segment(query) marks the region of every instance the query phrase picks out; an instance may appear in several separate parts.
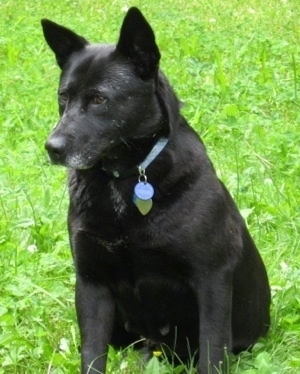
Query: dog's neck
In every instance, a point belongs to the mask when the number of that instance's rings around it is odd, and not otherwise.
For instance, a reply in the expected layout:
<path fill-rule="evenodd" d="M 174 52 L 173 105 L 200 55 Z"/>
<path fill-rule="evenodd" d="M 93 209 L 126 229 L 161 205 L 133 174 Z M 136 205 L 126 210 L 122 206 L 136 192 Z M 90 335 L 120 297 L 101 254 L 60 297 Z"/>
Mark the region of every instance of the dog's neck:
<path fill-rule="evenodd" d="M 125 149 L 120 147 L 113 157 L 104 159 L 102 161 L 102 168 L 107 174 L 111 175 L 116 178 L 125 178 L 133 175 L 137 175 L 146 169 L 156 158 L 162 151 L 168 143 L 168 138 L 164 136 L 158 136 L 156 135 L 149 141 L 137 144 L 126 145 Z M 149 143 L 150 145 L 150 151 L 149 148 Z"/>

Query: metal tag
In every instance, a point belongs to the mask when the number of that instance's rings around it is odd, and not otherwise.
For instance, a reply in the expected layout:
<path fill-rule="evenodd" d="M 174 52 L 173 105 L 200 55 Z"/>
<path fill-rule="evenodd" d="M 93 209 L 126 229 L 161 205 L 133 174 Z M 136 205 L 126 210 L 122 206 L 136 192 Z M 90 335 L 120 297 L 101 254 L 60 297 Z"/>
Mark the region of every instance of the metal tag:
<path fill-rule="evenodd" d="M 143 200 L 139 198 L 135 195 L 134 196 L 133 201 L 136 206 L 142 215 L 145 215 L 149 213 L 151 209 L 153 204 L 152 199 L 144 200 Z"/>
<path fill-rule="evenodd" d="M 148 200 L 152 198 L 154 194 L 154 190 L 153 186 L 149 183 L 144 181 L 137 183 L 134 189 L 134 192 L 137 198 L 138 198 L 141 200 Z"/>

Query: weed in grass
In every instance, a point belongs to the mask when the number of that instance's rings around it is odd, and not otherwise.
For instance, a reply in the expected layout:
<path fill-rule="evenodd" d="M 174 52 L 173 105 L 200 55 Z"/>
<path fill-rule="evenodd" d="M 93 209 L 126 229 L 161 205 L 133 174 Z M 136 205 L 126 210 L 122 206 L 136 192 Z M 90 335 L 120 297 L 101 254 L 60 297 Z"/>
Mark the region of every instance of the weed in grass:
<path fill-rule="evenodd" d="M 219 175 L 229 187 L 245 217 L 268 268 L 273 296 L 271 330 L 267 338 L 261 340 L 252 351 L 233 358 L 231 373 L 278 373 L 297 374 L 300 369 L 300 317 L 299 275 L 300 263 L 299 184 L 300 104 L 299 99 L 300 63 L 300 43 L 299 24 L 300 4 L 298 0 L 270 0 L 194 1 L 134 2 L 118 0 L 103 4 L 89 0 L 75 2 L 64 0 L 57 3 L 33 0 L 29 3 L 19 0 L 1 2 L 0 35 L 0 119 L 1 123 L 0 150 L 0 374 L 75 373 L 79 371 L 78 338 L 73 297 L 74 277 L 71 257 L 69 252 L 65 220 L 67 207 L 64 170 L 49 166 L 43 147 L 44 140 L 57 118 L 55 92 L 57 88 L 58 70 L 43 40 L 39 22 L 41 17 L 47 17 L 74 29 L 91 40 L 115 42 L 122 17 L 122 9 L 131 5 L 139 5 L 156 31 L 158 43 L 163 53 L 162 66 L 184 103 L 184 113 L 203 138 Z M 180 365 L 174 368 L 165 361 L 154 357 L 145 365 L 140 366 L 138 356 L 132 349 L 122 352 L 110 350 L 109 372 L 124 374 L 193 373 L 193 369 Z"/>

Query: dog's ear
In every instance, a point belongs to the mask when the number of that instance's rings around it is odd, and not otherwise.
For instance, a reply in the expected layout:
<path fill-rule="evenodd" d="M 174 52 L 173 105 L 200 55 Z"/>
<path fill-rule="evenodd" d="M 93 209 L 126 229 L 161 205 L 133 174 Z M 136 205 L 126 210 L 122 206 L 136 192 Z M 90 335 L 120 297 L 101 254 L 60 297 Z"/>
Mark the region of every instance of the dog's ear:
<path fill-rule="evenodd" d="M 132 61 L 139 76 L 143 79 L 147 79 L 153 77 L 156 72 L 157 72 L 160 58 L 160 53 L 155 41 L 154 32 L 138 8 L 132 7 L 128 11 L 125 17 L 121 28 L 119 40 L 117 46 L 117 50 Z"/>
<path fill-rule="evenodd" d="M 84 48 L 88 44 L 89 44 L 87 40 L 68 29 L 51 21 L 46 19 L 42 19 L 41 22 L 45 39 L 49 46 L 55 54 L 58 65 L 62 69 L 64 65 L 67 61 L 71 55 L 71 54 Z"/>

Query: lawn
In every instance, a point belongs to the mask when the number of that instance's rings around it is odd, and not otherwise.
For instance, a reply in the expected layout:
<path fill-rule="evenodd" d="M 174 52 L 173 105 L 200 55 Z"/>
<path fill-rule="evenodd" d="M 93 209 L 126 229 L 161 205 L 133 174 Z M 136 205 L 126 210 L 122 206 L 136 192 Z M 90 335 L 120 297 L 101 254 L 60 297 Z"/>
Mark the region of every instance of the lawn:
<path fill-rule="evenodd" d="M 116 0 L 111 2 L 86 0 L 36 1 L 6 0 L 0 2 L 0 120 L 1 124 L 0 137 L 0 374 L 79 373 L 78 336 L 73 298 L 74 290 L 74 275 L 66 228 L 67 193 L 64 168 L 50 166 L 44 150 L 44 141 L 57 120 L 56 90 L 59 73 L 52 54 L 43 39 L 39 18 L 46 17 L 70 27 L 90 40 L 115 43 L 125 10 L 132 5 L 139 6 L 154 28 L 162 54 L 162 67 L 184 103 L 183 112 L 202 137 L 219 175 L 231 191 L 259 248 L 267 268 L 272 289 L 272 325 L 268 336 L 257 343 L 253 350 L 234 358 L 231 373 L 295 374 L 300 372 L 300 178 L 300 2 L 296 0 L 190 0 L 136 2 Z M 125 353 L 111 350 L 108 374 L 135 374 L 196 373 L 192 368 L 173 367 L 155 357 L 143 368 L 134 352 L 130 350 Z"/>

